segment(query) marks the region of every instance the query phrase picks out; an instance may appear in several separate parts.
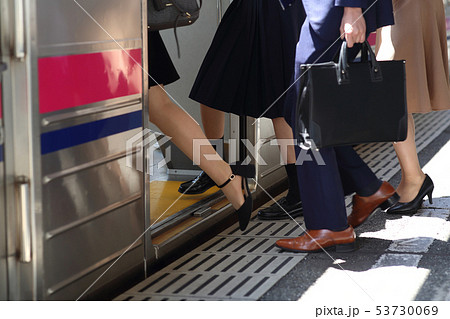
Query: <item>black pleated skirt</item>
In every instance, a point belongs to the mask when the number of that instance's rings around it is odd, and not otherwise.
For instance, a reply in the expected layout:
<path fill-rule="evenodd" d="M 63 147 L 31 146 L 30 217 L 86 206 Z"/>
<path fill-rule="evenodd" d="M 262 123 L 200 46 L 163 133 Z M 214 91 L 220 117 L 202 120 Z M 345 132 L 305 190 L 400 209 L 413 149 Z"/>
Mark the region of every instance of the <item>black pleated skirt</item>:
<path fill-rule="evenodd" d="M 257 118 L 261 116 L 272 118 L 284 116 L 284 99 L 282 95 L 292 82 L 294 67 L 296 46 L 299 36 L 300 29 L 305 17 L 301 1 L 297 0 L 283 11 L 278 0 L 234 0 L 228 9 L 216 33 L 211 46 L 204 60 L 190 94 L 190 98 L 207 106 L 223 111 L 240 115 L 252 116 Z"/>
<path fill-rule="evenodd" d="M 154 31 L 152 32 L 148 32 L 148 64 L 149 82 L 149 86 L 163 85 L 167 85 L 176 81 L 180 78 L 177 72 L 169 55 L 161 37 L 158 31 Z"/>

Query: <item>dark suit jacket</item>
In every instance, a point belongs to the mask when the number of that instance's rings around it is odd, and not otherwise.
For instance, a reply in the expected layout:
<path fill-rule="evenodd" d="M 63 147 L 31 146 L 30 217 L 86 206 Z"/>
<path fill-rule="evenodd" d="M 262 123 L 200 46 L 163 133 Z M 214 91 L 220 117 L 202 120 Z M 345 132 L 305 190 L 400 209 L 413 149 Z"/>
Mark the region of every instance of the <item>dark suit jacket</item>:
<path fill-rule="evenodd" d="M 374 5 L 375 0 L 367 0 L 367 6 L 363 6 L 363 11 L 367 10 L 371 6 L 372 6 L 365 15 L 366 22 L 368 33 L 374 32 L 377 29 L 381 27 L 394 24 L 394 18 L 393 13 L 392 0 L 378 0 Z"/>
<path fill-rule="evenodd" d="M 367 11 L 364 15 L 367 27 L 367 32 L 370 33 L 383 26 L 394 24 L 392 0 L 311 0 L 302 0 L 307 13 L 315 23 L 320 25 L 325 24 L 330 20 L 334 21 L 342 19 L 343 7 L 361 7 L 364 13 L 367 9 Z M 332 23 L 333 27 L 337 23 Z"/>
<path fill-rule="evenodd" d="M 297 49 L 297 63 L 307 63 L 327 61 L 331 60 L 340 44 L 335 42 L 340 36 L 340 26 L 343 14 L 344 7 L 360 7 L 363 9 L 368 34 L 383 26 L 394 24 L 392 0 L 302 0 L 307 17 L 301 31 L 299 46 Z M 321 55 L 325 51 L 330 54 Z M 329 46 L 334 43 L 333 48 Z"/>

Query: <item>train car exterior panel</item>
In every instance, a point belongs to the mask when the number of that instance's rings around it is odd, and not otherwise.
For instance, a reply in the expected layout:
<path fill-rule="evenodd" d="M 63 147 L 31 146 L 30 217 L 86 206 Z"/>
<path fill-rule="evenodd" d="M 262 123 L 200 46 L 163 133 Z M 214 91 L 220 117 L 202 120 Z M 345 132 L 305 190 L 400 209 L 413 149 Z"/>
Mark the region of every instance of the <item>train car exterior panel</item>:
<path fill-rule="evenodd" d="M 49 217 L 46 221 L 44 228 L 46 232 L 51 232 L 66 225 L 72 224 L 110 208 L 112 209 L 124 202 L 128 202 L 131 198 L 135 198 L 138 194 L 142 194 L 141 176 L 135 172 L 132 168 L 126 167 L 126 158 L 122 158 L 107 163 L 57 178 L 44 185 L 43 190 L 44 208 L 48 211 Z"/>
<path fill-rule="evenodd" d="M 39 113 L 47 118 L 60 117 L 50 125 L 41 121 L 41 145 L 42 163 L 49 161 L 48 167 L 52 167 L 54 171 L 47 171 L 42 176 L 42 208 L 46 215 L 43 222 L 45 240 L 43 258 L 44 262 L 46 298 L 55 293 L 57 287 L 77 286 L 74 292 L 81 293 L 82 286 L 77 282 L 89 273 L 100 273 L 98 268 L 122 251 L 142 233 L 144 222 L 142 195 L 142 173 L 125 166 L 126 140 L 142 127 L 142 112 L 136 108 L 142 107 L 142 98 L 133 107 L 132 103 L 142 92 L 142 47 L 136 48 L 135 44 L 142 45 L 142 31 L 140 21 L 141 12 L 140 1 L 115 1 L 80 2 L 83 8 L 73 3 L 66 5 L 55 5 L 55 1 L 44 1 L 37 7 L 39 50 L 38 68 L 39 94 Z M 51 33 L 60 23 L 51 19 L 43 19 L 44 14 L 52 16 L 63 16 L 68 18 L 65 30 Z M 127 265 L 140 264 L 143 260 L 143 250 L 141 249 Z M 80 119 L 78 108 L 82 108 L 86 112 L 93 103 L 96 107 L 88 115 Z M 75 166 L 72 159 L 78 151 L 86 155 Z M 119 25 L 118 20 L 125 17 L 138 22 Z M 131 105 L 118 105 L 110 101 L 127 99 Z M 55 161 L 67 171 L 55 170 Z M 102 45 L 112 41 L 116 46 L 114 51 L 110 45 Z M 110 146 L 109 139 L 114 139 L 115 145 Z M 67 52 L 67 47 L 71 48 L 73 52 Z M 120 267 L 114 273 L 119 274 Z"/>
<path fill-rule="evenodd" d="M 144 231 L 144 222 L 140 207 L 143 205 L 142 198 L 130 204 L 112 211 L 109 214 L 103 215 L 89 222 L 63 232 L 47 240 L 45 244 L 44 260 L 45 276 L 45 282 L 47 289 L 58 285 L 70 278 L 75 278 L 82 277 L 82 274 L 96 270 L 102 265 L 102 261 L 107 260 L 111 256 L 116 256 L 119 252 L 128 248 Z M 127 266 L 132 264 L 136 265 L 136 261 L 132 262 L 128 261 Z M 135 244 L 142 244 L 142 239 Z M 116 269 L 112 270 L 117 274 Z M 84 287 L 79 286 L 80 290 Z M 119 261 L 120 264 L 125 261 Z"/>
<path fill-rule="evenodd" d="M 96 53 L 40 58 L 38 62 L 39 76 L 39 99 L 40 113 L 47 113 L 120 97 L 142 93 L 142 76 L 141 61 L 142 50 L 138 49 L 122 50 L 115 50 Z"/>
<path fill-rule="evenodd" d="M 8 280 L 7 275 L 7 260 L 6 237 L 6 216 L 5 193 L 4 164 L 4 152 L 3 137 L 4 133 L 3 128 L 3 115 L 2 108 L 3 110 L 2 80 L 2 76 L 3 70 L 0 70 L 0 300 L 7 300 L 7 284 Z M 1 65 L 1 59 L 0 61 L 0 67 Z"/>
<path fill-rule="evenodd" d="M 106 42 L 120 42 L 133 40 L 141 42 L 141 0 L 110 0 L 78 1 L 36 0 L 37 6 L 37 10 L 36 15 L 38 27 L 37 36 L 38 41 L 39 55 L 42 56 L 41 50 L 45 48 L 61 48 L 75 45 L 80 46 L 93 44 L 98 45 L 102 45 Z M 116 44 L 113 48 L 118 49 Z"/>
<path fill-rule="evenodd" d="M 130 114 L 142 110 L 142 99 L 140 94 L 133 95 L 119 98 L 110 99 L 108 100 L 80 106 L 64 110 L 52 112 L 53 113 L 40 114 L 41 120 L 41 133 L 51 132 L 66 128 L 73 127 L 83 124 L 110 118 L 126 114 Z M 136 124 L 139 119 L 135 119 Z"/>
<path fill-rule="evenodd" d="M 83 298 L 96 291 L 104 291 L 103 284 L 106 283 L 115 281 L 121 276 L 137 269 L 142 273 L 144 273 L 142 265 L 136 266 L 136 260 L 142 258 L 142 244 L 139 242 L 129 249 L 125 255 L 108 271 L 106 271 L 113 263 L 113 262 L 125 252 L 125 249 L 121 250 L 94 264 L 80 273 L 77 273 L 54 285 L 48 287 L 45 293 L 45 299 L 50 300 L 77 300 L 85 291 L 86 293 Z M 98 279 L 101 274 L 104 274 L 99 281 Z"/>
<path fill-rule="evenodd" d="M 123 157 L 126 153 L 123 147 L 123 143 L 130 139 L 138 133 L 141 129 L 134 129 L 122 133 L 109 136 L 95 140 L 93 143 L 74 145 L 69 148 L 63 148 L 55 152 L 46 154 L 42 157 L 45 159 L 42 164 L 42 169 L 43 181 L 46 185 L 50 181 L 64 175 L 72 174 L 74 170 L 78 171 L 84 169 L 108 162 L 116 158 Z M 79 141 L 75 140 L 69 144 L 75 144 Z"/>
<path fill-rule="evenodd" d="M 72 299 L 79 296 L 100 273 L 101 269 L 128 247 L 144 230 L 143 173 L 126 166 L 126 141 L 142 128 L 143 89 L 146 83 L 141 65 L 146 63 L 142 47 L 146 30 L 141 23 L 145 5 L 143 1 L 137 0 L 58 1 L 52 0 L 2 2 L 2 38 L 15 41 L 2 41 L 2 57 L 11 67 L 8 80 L 12 89 L 8 96 L 7 112 L 11 120 L 8 124 L 8 174 L 14 178 L 7 183 L 8 203 L 8 273 L 8 293 L 7 299 Z M 125 258 L 128 264 L 117 267 L 99 283 L 103 284 L 133 267 L 143 267 L 144 251 L 141 241 L 136 243 L 133 252 Z M 23 246 L 24 239 L 30 245 Z M 20 231 L 15 233 L 18 224 Z"/>

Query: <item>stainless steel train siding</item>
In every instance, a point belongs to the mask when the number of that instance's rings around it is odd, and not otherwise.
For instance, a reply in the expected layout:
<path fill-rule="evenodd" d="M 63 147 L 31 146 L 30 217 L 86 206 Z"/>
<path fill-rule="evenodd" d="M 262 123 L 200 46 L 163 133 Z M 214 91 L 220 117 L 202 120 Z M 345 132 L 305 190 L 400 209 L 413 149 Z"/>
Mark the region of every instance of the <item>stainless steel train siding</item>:
<path fill-rule="evenodd" d="M 6 68 L 6 64 L 0 62 L 0 284 L 0 294 L 0 300 L 7 300 L 7 287 L 5 283 L 8 283 L 7 276 L 6 249 L 6 229 L 5 200 L 4 167 L 4 156 L 3 135 L 4 137 L 3 128 L 3 122 L 2 99 L 2 74 Z"/>
<path fill-rule="evenodd" d="M 75 1 L 63 0 L 1 1 L 1 42 L 2 61 L 8 65 L 8 70 L 3 73 L 2 86 L 3 97 L 4 143 L 0 164 L 0 277 L 0 299 L 76 299 L 124 249 L 142 233 L 144 228 L 143 179 L 142 174 L 126 165 L 126 141 L 141 130 L 143 97 L 147 82 L 138 63 L 145 63 L 143 30 L 141 15 L 143 2 L 139 0 L 112 0 L 78 1 L 85 11 Z M 130 268 L 139 266 L 143 268 L 144 254 L 142 239 L 124 258 L 123 262 L 112 269 L 93 290 L 107 283 Z"/>

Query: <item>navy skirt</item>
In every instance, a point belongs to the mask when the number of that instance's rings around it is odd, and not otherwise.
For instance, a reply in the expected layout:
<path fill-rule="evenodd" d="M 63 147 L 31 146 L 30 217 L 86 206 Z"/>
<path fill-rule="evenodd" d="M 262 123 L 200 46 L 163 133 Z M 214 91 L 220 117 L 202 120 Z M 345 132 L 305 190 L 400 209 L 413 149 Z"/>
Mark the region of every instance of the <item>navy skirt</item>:
<path fill-rule="evenodd" d="M 284 93 L 292 83 L 295 60 L 295 52 L 301 26 L 305 18 L 305 15 L 301 1 L 296 0 L 283 11 L 278 0 L 234 0 L 226 12 L 200 69 L 190 94 L 190 98 L 207 106 L 226 112 L 243 116 L 276 118 L 284 116 Z"/>
<path fill-rule="evenodd" d="M 149 82 L 149 86 L 163 85 L 167 85 L 176 81 L 180 78 L 175 68 L 167 50 L 160 35 L 158 31 L 154 31 L 152 32 L 148 32 L 148 64 Z"/>

